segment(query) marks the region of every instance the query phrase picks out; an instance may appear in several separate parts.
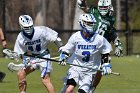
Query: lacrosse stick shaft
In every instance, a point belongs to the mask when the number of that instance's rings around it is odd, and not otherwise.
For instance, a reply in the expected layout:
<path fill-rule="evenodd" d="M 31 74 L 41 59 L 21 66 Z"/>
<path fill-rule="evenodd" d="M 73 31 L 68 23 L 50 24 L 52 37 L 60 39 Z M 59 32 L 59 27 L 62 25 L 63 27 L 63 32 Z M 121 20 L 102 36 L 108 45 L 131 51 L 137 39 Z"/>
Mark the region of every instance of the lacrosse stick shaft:
<path fill-rule="evenodd" d="M 36 57 L 38 56 L 28 55 L 24 55 L 26 56 L 38 58 L 47 60 L 55 62 L 60 62 L 62 61 L 55 60 L 55 58 L 50 58 L 38 57 L 40 56 Z M 86 68 L 94 70 L 102 71 L 102 70 L 94 68 L 83 66 L 75 64 L 69 63 L 67 63 L 67 64 L 80 67 Z M 116 72 L 111 72 L 111 74 L 119 76 L 121 74 Z M 56 58 L 56 59 L 57 59 L 58 58 Z"/>
<path fill-rule="evenodd" d="M 102 70 L 100 69 L 94 68 L 83 66 L 78 65 L 70 63 L 67 63 L 67 64 L 80 67 L 86 68 L 94 70 L 101 71 L 102 73 Z M 111 74 L 118 76 L 121 74 L 117 72 L 111 72 Z"/>
<path fill-rule="evenodd" d="M 10 57 L 15 58 L 19 58 L 17 53 L 14 52 L 8 49 L 4 49 L 3 52 L 4 53 Z M 54 60 L 60 57 L 48 58 L 46 58 L 32 55 L 22 55 L 25 56 L 37 58 L 43 59 L 56 62 L 61 62 L 63 61 Z M 97 69 L 83 66 L 78 65 L 70 63 L 67 63 L 67 64 L 80 67 L 91 69 L 102 71 L 102 70 Z M 113 72 L 110 74 L 117 75 L 119 76 L 120 74 L 121 73 Z M 42 63 L 40 62 L 39 62 L 37 63 Z"/>
<path fill-rule="evenodd" d="M 96 68 L 93 68 L 85 66 L 83 66 L 71 63 L 66 63 L 73 66 L 76 66 L 84 68 L 88 68 L 89 69 L 103 71 Z"/>
<path fill-rule="evenodd" d="M 121 74 L 117 72 L 111 72 L 111 74 L 118 76 Z"/>
<path fill-rule="evenodd" d="M 54 59 L 56 58 L 50 59 L 52 58 L 46 58 L 38 56 L 30 55 L 25 55 L 25 56 L 37 58 L 44 59 L 49 61 L 60 62 L 62 62 Z"/>

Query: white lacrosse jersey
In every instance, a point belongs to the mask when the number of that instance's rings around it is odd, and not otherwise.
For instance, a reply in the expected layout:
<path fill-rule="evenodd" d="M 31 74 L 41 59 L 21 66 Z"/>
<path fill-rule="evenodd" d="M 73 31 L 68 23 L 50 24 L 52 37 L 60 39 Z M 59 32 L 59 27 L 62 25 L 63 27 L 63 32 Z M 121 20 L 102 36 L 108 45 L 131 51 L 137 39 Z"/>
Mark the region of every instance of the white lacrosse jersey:
<path fill-rule="evenodd" d="M 26 37 L 23 33 L 23 31 L 19 33 L 18 38 L 17 36 L 16 42 L 14 48 L 14 52 L 17 52 L 19 54 L 23 54 L 27 52 L 27 51 L 33 54 L 40 54 L 47 50 L 47 45 L 49 42 L 53 42 L 57 39 L 58 35 L 58 33 L 51 29 L 47 27 L 43 26 L 35 26 L 34 29 L 34 33 L 32 38 L 30 39 Z"/>
<path fill-rule="evenodd" d="M 78 65 L 86 67 L 96 68 L 96 70 L 99 66 L 101 62 L 101 54 L 103 54 L 110 53 L 110 52 L 112 49 L 111 44 L 102 36 L 98 34 L 93 35 L 90 40 L 87 40 L 83 35 L 82 31 L 77 31 L 79 32 L 74 33 L 70 38 L 67 43 L 62 49 L 62 51 L 64 51 L 68 53 L 72 54 L 70 58 L 69 57 L 68 62 Z M 76 66 L 72 66 L 76 69 L 83 72 L 88 72 L 86 71 L 92 72 L 91 69 L 84 68 L 82 67 L 83 68 Z"/>

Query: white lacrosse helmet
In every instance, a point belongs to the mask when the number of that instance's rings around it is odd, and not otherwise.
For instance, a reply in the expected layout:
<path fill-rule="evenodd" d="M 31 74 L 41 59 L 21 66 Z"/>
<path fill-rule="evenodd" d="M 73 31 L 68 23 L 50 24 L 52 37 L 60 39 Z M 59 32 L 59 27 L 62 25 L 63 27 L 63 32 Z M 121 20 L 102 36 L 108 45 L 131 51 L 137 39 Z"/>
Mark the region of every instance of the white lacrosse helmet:
<path fill-rule="evenodd" d="M 80 15 L 79 19 L 79 23 L 82 28 L 86 33 L 90 34 L 94 34 L 97 28 L 96 20 L 94 16 L 91 14 L 84 14 Z"/>
<path fill-rule="evenodd" d="M 21 15 L 19 18 L 19 24 L 21 28 L 21 30 L 23 30 L 26 34 L 31 35 L 33 32 L 33 22 L 32 18 L 28 15 Z"/>
<path fill-rule="evenodd" d="M 104 16 L 105 15 L 110 11 L 114 11 L 113 8 L 111 0 L 99 0 L 98 3 L 98 9 L 100 13 L 100 14 Z"/>

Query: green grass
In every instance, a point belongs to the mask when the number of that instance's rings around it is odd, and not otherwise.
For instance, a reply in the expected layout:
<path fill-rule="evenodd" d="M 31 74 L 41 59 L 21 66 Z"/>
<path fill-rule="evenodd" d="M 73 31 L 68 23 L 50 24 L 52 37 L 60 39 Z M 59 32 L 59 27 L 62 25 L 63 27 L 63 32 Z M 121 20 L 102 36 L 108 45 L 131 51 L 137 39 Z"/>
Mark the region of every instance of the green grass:
<path fill-rule="evenodd" d="M 122 75 L 118 76 L 113 75 L 105 76 L 103 77 L 95 92 L 96 93 L 140 93 L 140 72 L 139 74 L 140 67 L 139 69 L 140 63 L 140 58 L 136 58 L 136 56 L 130 56 L 128 57 L 121 57 L 123 58 L 112 57 L 112 69 L 114 72 L 118 72 Z M 0 93 L 19 93 L 16 72 L 12 72 L 8 71 L 7 66 L 8 63 L 14 60 L 12 60 L 1 58 L 0 59 L 0 71 L 2 71 L 6 73 L 6 76 L 3 82 L 1 83 L 0 84 Z M 27 93 L 47 93 L 47 92 L 46 88 L 42 85 L 40 77 L 40 72 L 38 71 L 36 71 L 27 76 L 27 81 L 28 85 L 27 89 Z M 68 64 L 67 66 L 60 66 L 56 63 L 53 63 L 53 71 L 51 75 L 52 81 L 54 85 L 56 92 L 56 93 L 60 93 L 60 91 L 63 85 L 63 80 L 62 80 L 65 75 L 68 68 Z M 15 60 L 14 62 L 16 63 Z"/>

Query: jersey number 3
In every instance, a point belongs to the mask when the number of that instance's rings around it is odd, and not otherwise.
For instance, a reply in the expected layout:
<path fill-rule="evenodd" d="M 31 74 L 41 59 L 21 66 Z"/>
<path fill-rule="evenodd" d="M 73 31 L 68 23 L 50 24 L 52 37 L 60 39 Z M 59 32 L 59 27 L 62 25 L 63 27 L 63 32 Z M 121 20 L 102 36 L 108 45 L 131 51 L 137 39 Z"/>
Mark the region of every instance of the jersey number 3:
<path fill-rule="evenodd" d="M 83 51 L 82 54 L 84 57 L 82 59 L 83 61 L 88 62 L 90 58 L 90 52 L 88 51 Z"/>

